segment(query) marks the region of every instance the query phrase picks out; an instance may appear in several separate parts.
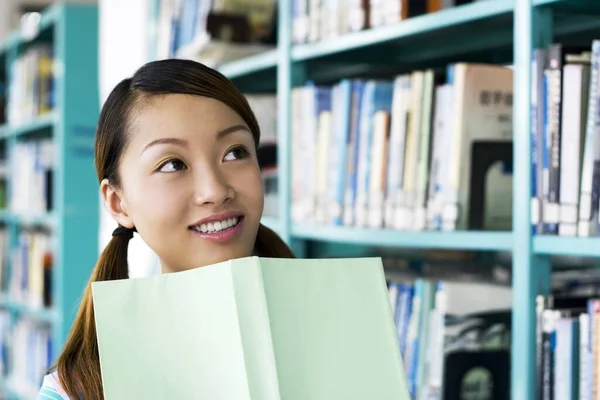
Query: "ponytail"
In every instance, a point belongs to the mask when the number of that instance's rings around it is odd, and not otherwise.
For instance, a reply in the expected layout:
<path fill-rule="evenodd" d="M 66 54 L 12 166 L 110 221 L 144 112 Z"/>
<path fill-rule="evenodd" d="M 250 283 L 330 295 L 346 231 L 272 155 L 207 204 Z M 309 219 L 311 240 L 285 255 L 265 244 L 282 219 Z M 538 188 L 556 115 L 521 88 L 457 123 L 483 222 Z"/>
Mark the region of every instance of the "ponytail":
<path fill-rule="evenodd" d="M 273 231 L 262 224 L 260 224 L 255 242 L 255 254 L 262 257 L 277 258 L 295 258 L 295 257 L 292 251 L 284 241 Z"/>
<path fill-rule="evenodd" d="M 113 236 L 103 251 L 92 273 L 90 280 L 87 285 L 69 336 L 57 361 L 57 368 L 60 382 L 71 399 L 76 400 L 103 400 L 103 392 L 93 304 L 92 289 L 92 282 L 124 279 L 128 279 L 128 270 L 127 257 L 129 241 L 132 237 L 134 230 L 120 227 L 113 232 Z"/>

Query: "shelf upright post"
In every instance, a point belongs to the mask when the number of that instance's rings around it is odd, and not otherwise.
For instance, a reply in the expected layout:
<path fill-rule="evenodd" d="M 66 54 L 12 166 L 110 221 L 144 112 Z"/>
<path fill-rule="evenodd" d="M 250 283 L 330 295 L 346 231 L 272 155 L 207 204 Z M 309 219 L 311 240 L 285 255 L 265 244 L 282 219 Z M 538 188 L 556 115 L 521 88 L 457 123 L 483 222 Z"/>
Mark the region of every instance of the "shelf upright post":
<path fill-rule="evenodd" d="M 147 13 L 149 22 L 148 27 L 147 36 L 148 40 L 147 45 L 148 58 L 147 61 L 153 61 L 157 59 L 157 48 L 156 44 L 158 40 L 158 31 L 160 8 L 160 4 L 159 0 L 147 0 Z"/>
<path fill-rule="evenodd" d="M 278 214 L 280 221 L 280 229 L 279 234 L 284 241 L 289 244 L 291 239 L 290 233 L 291 227 L 291 144 L 291 37 L 292 16 L 291 0 L 278 1 L 278 36 L 277 50 L 278 54 L 277 67 L 277 159 L 278 181 Z"/>
<path fill-rule="evenodd" d="M 98 9 L 96 5 L 79 4 L 61 4 L 59 20 L 55 27 L 54 39 L 55 56 L 59 67 L 56 73 L 56 105 L 58 117 L 53 136 L 56 154 L 56 166 L 53 196 L 55 221 L 54 236 L 56 244 L 53 277 L 53 300 L 56 305 L 59 320 L 54 330 L 55 357 L 68 336 L 84 290 L 98 258 L 98 235 L 99 205 L 98 184 L 94 163 L 94 143 L 96 127 L 100 110 L 98 77 Z"/>
<path fill-rule="evenodd" d="M 290 74 L 290 93 L 294 87 L 302 86 L 307 81 L 307 71 L 306 64 L 303 62 L 298 63 L 290 62 L 291 67 Z M 294 253 L 298 257 L 305 257 L 309 256 L 308 244 L 306 240 L 297 238 L 290 238 L 290 245 Z M 289 143 L 292 144 L 292 135 L 291 126 L 293 121 L 290 121 L 290 126 L 288 137 Z M 290 149 L 288 156 L 291 162 L 294 151 L 298 151 L 298 149 L 293 149 L 290 144 Z M 290 182 L 290 192 L 291 190 L 291 169 L 289 169 L 288 182 Z M 291 218 L 291 209 L 288 209 L 288 218 Z M 291 114 L 290 115 L 290 120 L 291 120 Z"/>
<path fill-rule="evenodd" d="M 11 255 L 18 244 L 19 227 L 15 218 L 10 218 L 11 214 L 11 199 L 15 184 L 13 179 L 15 169 L 14 165 L 14 151 L 17 138 L 13 135 L 9 135 L 5 140 L 5 145 L 7 161 L 7 186 L 6 191 L 7 216 L 6 223 L 8 240 L 5 245 L 6 246 L 5 253 L 6 266 L 8 273 L 6 282 L 11 282 L 14 268 Z M 6 95 L 10 95 L 11 86 L 13 81 L 12 66 L 17 59 L 19 50 L 16 43 L 12 42 L 10 47 L 7 51 L 5 60 L 6 76 L 6 82 L 9 91 Z M 11 308 L 11 322 L 15 324 L 17 317 Z M 8 286 L 3 289 L 9 290 Z"/>
<path fill-rule="evenodd" d="M 536 295 L 547 291 L 550 275 L 550 259 L 537 257 L 533 252 L 533 243 L 531 223 L 531 150 L 531 107 L 532 85 L 532 61 L 533 47 L 540 45 L 542 41 L 551 40 L 551 16 L 533 8 L 532 0 L 515 0 L 513 31 L 514 73 L 513 136 L 514 140 L 513 211 L 513 258 L 512 262 L 513 296 L 511 355 L 511 399 L 518 400 L 536 399 L 537 382 L 536 331 L 537 327 L 536 310 Z"/>
<path fill-rule="evenodd" d="M 277 160 L 279 201 L 278 208 L 280 223 L 280 236 L 292 249 L 298 257 L 304 257 L 304 242 L 297 240 L 293 240 L 291 236 L 291 159 L 293 155 L 291 128 L 292 124 L 291 117 L 291 94 L 294 83 L 298 81 L 298 74 L 303 68 L 298 69 L 292 62 L 291 50 L 292 42 L 292 0 L 283 0 L 278 3 L 278 52 L 277 75 L 277 134 L 278 148 Z"/>

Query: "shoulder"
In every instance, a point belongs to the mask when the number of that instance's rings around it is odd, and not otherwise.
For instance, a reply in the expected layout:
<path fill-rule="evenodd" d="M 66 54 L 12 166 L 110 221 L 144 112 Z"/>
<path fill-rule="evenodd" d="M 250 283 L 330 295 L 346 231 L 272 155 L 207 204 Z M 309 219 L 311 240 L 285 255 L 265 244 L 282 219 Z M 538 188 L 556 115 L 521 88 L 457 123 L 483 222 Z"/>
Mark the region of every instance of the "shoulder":
<path fill-rule="evenodd" d="M 53 373 L 46 375 L 43 380 L 41 388 L 38 394 L 37 400 L 70 400 L 67 394 L 63 389 L 59 381 L 57 372 L 53 372 Z"/>

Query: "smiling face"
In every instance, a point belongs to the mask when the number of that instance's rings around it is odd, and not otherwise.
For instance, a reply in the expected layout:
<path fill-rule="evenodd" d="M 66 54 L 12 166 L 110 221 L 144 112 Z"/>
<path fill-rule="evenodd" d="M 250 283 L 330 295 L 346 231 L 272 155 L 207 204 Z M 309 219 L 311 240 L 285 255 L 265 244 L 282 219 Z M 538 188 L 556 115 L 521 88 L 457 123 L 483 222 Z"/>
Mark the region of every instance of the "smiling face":
<path fill-rule="evenodd" d="M 101 192 L 112 215 L 123 226 L 136 229 L 145 242 L 161 258 L 163 272 L 180 271 L 251 255 L 263 209 L 263 185 L 252 134 L 242 118 L 225 104 L 211 98 L 176 94 L 161 96 L 154 96 L 144 100 L 142 106 L 132 114 L 128 142 L 121 157 L 118 171 L 120 180 L 118 188 L 111 186 L 106 179 L 101 182 Z"/>

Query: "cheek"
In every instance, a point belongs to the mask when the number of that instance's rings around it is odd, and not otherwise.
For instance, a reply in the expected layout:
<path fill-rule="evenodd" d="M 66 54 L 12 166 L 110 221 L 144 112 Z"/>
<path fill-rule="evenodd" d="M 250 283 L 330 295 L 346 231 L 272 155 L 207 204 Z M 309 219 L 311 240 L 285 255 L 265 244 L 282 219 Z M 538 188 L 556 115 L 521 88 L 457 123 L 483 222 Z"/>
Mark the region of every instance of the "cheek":
<path fill-rule="evenodd" d="M 257 166 L 253 166 L 237 172 L 232 175 L 232 180 L 239 202 L 252 209 L 246 211 L 257 213 L 262 213 L 262 209 L 264 200 L 264 190 L 261 172 Z"/>
<path fill-rule="evenodd" d="M 142 224 L 149 228 L 160 229 L 160 227 L 178 222 L 181 218 L 179 214 L 183 213 L 185 209 L 181 204 L 186 197 L 182 191 L 190 185 L 175 184 L 167 179 L 163 179 L 155 177 L 140 177 L 131 183 L 127 195 L 129 210 L 130 215 L 136 225 Z"/>

